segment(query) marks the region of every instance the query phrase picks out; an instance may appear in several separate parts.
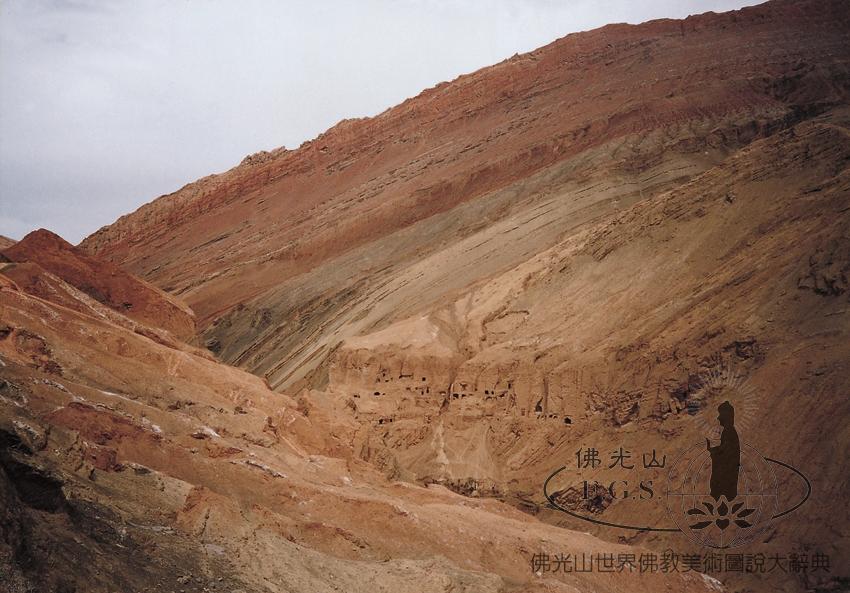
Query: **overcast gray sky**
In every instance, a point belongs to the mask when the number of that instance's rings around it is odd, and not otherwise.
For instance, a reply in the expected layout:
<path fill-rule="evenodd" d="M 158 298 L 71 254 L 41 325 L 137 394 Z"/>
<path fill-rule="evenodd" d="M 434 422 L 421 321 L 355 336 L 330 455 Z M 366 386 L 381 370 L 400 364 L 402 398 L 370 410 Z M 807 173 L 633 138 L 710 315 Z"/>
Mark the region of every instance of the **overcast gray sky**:
<path fill-rule="evenodd" d="M 0 234 L 18 239 L 34 228 L 46 227 L 74 242 L 140 205 L 204 175 L 229 169 L 249 153 L 281 146 L 296 147 L 344 118 L 374 115 L 434 84 L 535 48 L 571 32 L 590 29 L 612 22 L 634 22 L 758 4 L 741 0 L 346 0 L 206 0 L 0 0 Z"/>

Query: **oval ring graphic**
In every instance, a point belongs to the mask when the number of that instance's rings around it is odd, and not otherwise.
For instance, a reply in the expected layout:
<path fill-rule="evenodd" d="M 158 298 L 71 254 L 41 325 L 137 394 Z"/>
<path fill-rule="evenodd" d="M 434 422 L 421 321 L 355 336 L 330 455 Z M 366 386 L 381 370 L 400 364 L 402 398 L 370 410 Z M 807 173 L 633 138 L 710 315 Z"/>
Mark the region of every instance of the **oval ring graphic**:
<path fill-rule="evenodd" d="M 615 523 L 588 517 L 567 509 L 558 504 L 548 490 L 549 482 L 568 467 L 562 466 L 547 477 L 543 488 L 545 497 L 551 507 L 580 520 L 594 524 L 603 526 L 642 532 L 646 531 L 663 532 L 680 532 L 678 527 L 663 527 L 639 526 Z M 798 509 L 808 500 L 812 491 L 811 482 L 802 472 L 790 465 L 772 458 L 764 457 L 766 462 L 780 466 L 793 472 L 803 481 L 806 491 L 802 498 L 793 505 L 772 515 L 771 520 L 784 516 Z"/>

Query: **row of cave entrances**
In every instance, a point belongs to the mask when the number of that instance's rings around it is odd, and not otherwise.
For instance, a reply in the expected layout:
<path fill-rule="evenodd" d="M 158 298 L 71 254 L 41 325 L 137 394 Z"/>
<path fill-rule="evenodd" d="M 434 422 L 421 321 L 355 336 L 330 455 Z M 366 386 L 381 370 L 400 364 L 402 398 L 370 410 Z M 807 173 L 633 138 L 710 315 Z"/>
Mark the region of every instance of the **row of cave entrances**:
<path fill-rule="evenodd" d="M 509 394 L 515 398 L 515 392 L 512 392 L 512 381 L 507 381 L 507 389 L 497 393 L 495 389 L 484 389 L 484 395 L 486 401 L 496 397 L 502 398 Z M 557 420 L 562 418 L 557 414 L 551 413 L 543 413 L 542 399 L 537 402 L 534 412 L 535 416 L 539 419 L 552 419 Z M 452 392 L 451 399 L 461 399 L 474 394 L 463 392 Z M 376 379 L 376 383 L 386 382 L 390 382 L 393 380 L 386 377 L 386 372 L 384 371 Z M 378 420 L 378 424 L 386 424 L 394 421 L 393 417 L 383 417 Z M 420 395 L 430 394 L 430 386 L 424 388 L 420 387 L 416 388 Z M 564 425 L 571 425 L 572 421 L 571 417 L 567 416 L 562 417 Z M 412 379 L 413 375 L 400 374 L 399 379 Z M 374 391 L 373 396 L 378 397 L 386 395 L 386 392 Z M 468 384 L 460 381 L 459 385 L 465 389 Z M 448 394 L 445 390 L 438 393 L 444 397 Z M 421 377 L 422 382 L 427 382 L 427 377 Z M 521 415 L 526 416 L 525 410 L 523 408 Z M 411 387 L 407 385 L 406 389 L 411 392 Z M 354 397 L 360 397 L 356 393 Z"/>
<path fill-rule="evenodd" d="M 408 385 L 405 389 L 408 391 L 418 391 L 420 395 L 430 394 L 430 386 L 412 388 Z M 512 382 L 508 382 L 508 388 L 498 393 L 498 397 L 502 398 L 512 393 Z M 496 390 L 484 389 L 485 400 L 489 400 L 497 396 Z M 451 399 L 461 399 L 473 394 L 464 392 L 452 392 Z M 391 379 L 378 377 L 375 383 L 387 382 L 391 382 Z M 375 397 L 386 395 L 386 392 L 374 391 L 373 394 Z M 441 390 L 438 394 L 443 397 L 447 396 L 447 391 Z M 412 375 L 400 375 L 399 379 L 406 378 L 412 378 Z M 467 383 L 460 383 L 461 387 L 466 388 Z M 422 382 L 426 382 L 428 378 L 422 377 Z"/>

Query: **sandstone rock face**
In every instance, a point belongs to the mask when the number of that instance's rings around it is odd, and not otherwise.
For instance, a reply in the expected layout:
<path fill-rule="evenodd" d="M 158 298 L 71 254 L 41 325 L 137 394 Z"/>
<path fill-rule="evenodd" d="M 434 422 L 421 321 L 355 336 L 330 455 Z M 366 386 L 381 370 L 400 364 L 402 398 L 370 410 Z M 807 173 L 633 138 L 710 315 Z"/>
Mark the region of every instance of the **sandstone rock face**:
<path fill-rule="evenodd" d="M 223 359 L 266 377 L 278 389 L 322 384 L 324 360 L 344 339 L 415 314 L 554 245 L 562 235 L 595 218 L 667 190 L 709 168 L 749 142 L 846 101 L 848 89 L 848 14 L 846 2 L 780 2 L 724 14 L 706 14 L 681 21 L 663 20 L 637 26 L 615 25 L 566 37 L 540 49 L 432 88 L 376 117 L 343 122 L 298 149 L 260 155 L 223 174 L 205 178 L 145 206 L 89 237 L 80 246 L 182 297 L 198 314 L 200 327 Z"/>
<path fill-rule="evenodd" d="M 96 593 L 120 590 L 287 592 L 375 591 L 428 592 L 574 591 L 587 587 L 604 592 L 659 590 L 670 584 L 680 591 L 709 592 L 717 589 L 701 575 L 535 575 L 530 568 L 531 555 L 542 545 L 591 553 L 640 554 L 641 550 L 550 526 L 496 501 L 466 499 L 439 486 L 424 487 L 388 481 L 369 464 L 351 457 L 333 427 L 314 423 L 291 397 L 270 391 L 261 379 L 215 361 L 153 341 L 109 320 L 61 306 L 27 293 L 6 280 L 0 286 L 0 524 L 0 571 L 5 591 L 84 591 Z"/>
<path fill-rule="evenodd" d="M 398 478 L 444 484 L 460 493 L 508 499 L 558 524 L 610 536 L 612 530 L 581 523 L 541 505 L 543 480 L 556 468 L 574 458 L 576 449 L 596 443 L 626 443 L 629 450 L 683 450 L 701 438 L 696 418 L 714 421 L 717 407 L 729 394 L 710 383 L 731 373 L 748 393 L 747 440 L 810 472 L 820 501 L 846 497 L 843 461 L 850 445 L 846 437 L 848 375 L 844 361 L 850 358 L 849 294 L 842 285 L 850 270 L 847 179 L 850 172 L 850 111 L 843 109 L 753 143 L 680 187 L 636 204 L 566 237 L 563 241 L 431 311 L 347 340 L 330 355 L 327 386 L 304 397 L 309 416 L 347 430 L 354 454 Z M 808 540 L 831 550 L 844 566 L 850 560 L 828 535 L 837 518 L 827 502 L 789 519 L 770 536 L 776 549 L 790 549 Z M 635 516 L 634 507 L 617 503 L 597 511 L 605 521 L 628 524 Z M 676 544 L 676 537 L 642 534 L 630 539 L 661 548 Z M 665 508 L 642 514 L 652 524 L 664 524 Z M 790 493 L 799 487 L 787 475 L 783 483 Z"/>
<path fill-rule="evenodd" d="M 813 487 L 808 505 L 770 528 L 756 544 L 764 554 L 816 549 L 831 555 L 835 573 L 797 577 L 740 573 L 723 576 L 728 590 L 795 591 L 838 589 L 850 560 L 842 538 L 850 522 L 835 501 L 847 500 L 849 333 L 850 4 L 844 1 L 776 1 L 739 11 L 602 29 L 575 35 L 429 90 L 374 118 L 345 121 L 298 149 L 256 153 L 225 174 L 207 177 L 138 209 L 83 241 L 80 250 L 134 273 L 190 304 L 198 312 L 200 339 L 215 356 L 165 335 L 80 288 L 72 275 L 37 258 L 0 268 L 1 429 L 13 436 L 6 477 L 22 463 L 45 477 L 54 517 L 86 501 L 102 505 L 75 513 L 93 534 L 114 527 L 154 560 L 134 585 L 209 590 L 212 579 L 225 578 L 230 589 L 263 590 L 682 591 L 721 587 L 695 573 L 642 582 L 631 575 L 531 575 L 527 560 L 537 549 L 678 549 L 680 534 L 603 529 L 551 509 L 541 491 L 546 477 L 591 445 L 680 450 L 698 442 L 731 391 L 746 395 L 740 408 L 742 438 L 807 473 Z M 565 487 L 556 499 L 616 525 L 633 521 L 636 508 L 611 496 L 585 501 Z M 2 485 L 0 499 L 28 518 L 26 496 Z M 35 538 L 69 539 L 39 514 Z M 639 511 L 641 522 L 664 524 L 664 506 Z M 803 495 L 792 473 L 777 485 L 793 500 Z M 174 561 L 193 567 L 190 575 L 174 573 Z M 19 571 L 15 579 L 37 579 L 37 571 Z"/>
<path fill-rule="evenodd" d="M 180 339 L 188 341 L 194 336 L 195 329 L 194 314 L 188 307 L 170 295 L 110 263 L 101 261 L 82 252 L 51 232 L 42 229 L 31 233 L 19 242 L 3 250 L 2 254 L 11 262 L 22 262 L 42 268 L 61 280 L 111 309 L 125 313 L 129 317 L 150 326 L 167 330 Z M 48 282 L 47 277 L 40 273 L 30 274 L 24 269 L 9 273 L 10 277 L 23 280 L 25 275 L 32 281 L 27 283 L 34 287 L 40 278 Z M 40 295 L 48 298 L 44 292 Z"/>

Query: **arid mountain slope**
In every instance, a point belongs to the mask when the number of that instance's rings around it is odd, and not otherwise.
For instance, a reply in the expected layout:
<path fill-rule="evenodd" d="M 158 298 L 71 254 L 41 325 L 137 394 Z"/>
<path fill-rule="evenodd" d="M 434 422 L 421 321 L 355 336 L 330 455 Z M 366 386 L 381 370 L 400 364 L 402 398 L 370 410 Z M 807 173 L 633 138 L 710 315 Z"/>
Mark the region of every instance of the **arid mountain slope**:
<path fill-rule="evenodd" d="M 33 264 L 46 270 L 105 306 L 124 313 L 129 317 L 149 326 L 166 330 L 183 340 L 189 340 L 194 336 L 195 324 L 193 312 L 177 298 L 171 296 L 116 266 L 93 258 L 49 231 L 41 229 L 29 234 L 20 241 L 0 252 L 8 261 Z M 45 277 L 36 273 L 33 280 Z"/>
<path fill-rule="evenodd" d="M 227 367 L 191 347 L 155 339 L 98 309 L 63 286 L 68 279 L 44 264 L 10 268 L 4 315 L 13 320 L 0 354 L 16 388 L 58 371 L 66 388 L 114 408 L 127 397 L 147 407 L 120 410 L 144 426 L 146 417 L 172 438 L 147 446 L 141 438 L 113 448 L 116 455 L 181 481 L 164 525 L 226 550 L 234 571 L 259 588 L 292 570 L 295 590 L 334 586 L 303 563 L 306 548 L 334 558 L 331 574 L 351 576 L 351 559 L 369 567 L 340 588 L 358 590 L 399 578 L 396 588 L 463 583 L 468 590 L 629 589 L 634 582 L 530 582 L 523 553 L 551 541 L 554 548 L 576 544 L 575 531 L 589 531 L 613 544 L 688 550 L 680 533 L 603 528 L 552 510 L 542 494 L 544 480 L 584 448 L 678 451 L 711 446 L 720 402 L 735 401 L 742 441 L 808 475 L 812 488 L 808 503 L 767 527 L 753 544 L 762 553 L 827 552 L 837 570 L 820 575 L 726 575 L 725 585 L 738 591 L 829 591 L 847 582 L 849 524 L 847 483 L 850 296 L 850 2 L 835 0 L 774 1 L 745 10 L 583 32 L 424 92 L 374 118 L 344 122 L 298 149 L 256 154 L 222 175 L 205 178 L 139 209 L 86 239 L 81 247 L 183 299 L 198 312 L 201 340 Z M 97 443 L 99 426 L 113 421 L 34 381 L 28 405 L 8 408 L 46 424 Z M 641 507 L 630 500 L 577 501 L 575 483 L 555 480 L 555 497 L 608 523 L 669 525 L 669 512 L 658 498 Z M 804 480 L 787 471 L 776 476 L 777 504 L 787 509 L 806 497 Z M 486 497 L 502 498 L 553 525 L 545 526 Z M 299 546 L 300 562 L 278 553 L 287 541 Z M 73 345 L 96 324 L 104 339 Z M 100 483 L 130 475 L 106 468 Z M 680 590 L 679 582 L 636 588 Z M 221 368 L 227 384 L 213 382 Z"/>
<path fill-rule="evenodd" d="M 740 408 L 742 437 L 753 446 L 806 471 L 815 486 L 809 505 L 777 526 L 768 539 L 777 551 L 815 545 L 831 551 L 841 567 L 850 565 L 845 537 L 850 516 L 831 502 L 849 497 L 843 459 L 850 457 L 847 361 L 850 357 L 850 112 L 845 110 L 760 140 L 677 189 L 640 202 L 585 229 L 513 269 L 473 288 L 452 302 L 370 334 L 348 339 L 331 357 L 328 389 L 305 396 L 311 418 L 346 427 L 355 455 L 370 460 L 392 475 L 426 482 L 437 481 L 464 492 L 510 498 L 558 523 L 632 541 L 647 541 L 648 536 L 595 527 L 545 509 L 541 486 L 548 475 L 586 446 L 626 444 L 629 450 L 681 451 L 702 440 L 705 429 L 715 423 L 717 405 L 730 397 Z M 628 524 L 638 513 L 658 525 L 667 521 L 663 504 L 640 510 L 626 501 L 612 504 L 597 515 L 604 520 Z M 801 483 L 788 473 L 779 478 L 785 502 L 801 498 Z M 735 377 L 726 387 L 711 384 L 713 378 Z M 677 540 L 653 535 L 665 545 Z"/>
<path fill-rule="evenodd" d="M 566 37 L 543 48 L 436 87 L 376 117 L 344 122 L 301 148 L 254 155 L 226 174 L 206 178 L 145 206 L 85 240 L 81 246 L 186 299 L 224 359 L 266 376 L 274 387 L 298 386 L 352 330 L 373 327 L 390 319 L 350 322 L 365 310 L 361 303 L 393 295 L 392 282 L 436 251 L 462 253 L 448 283 L 430 275 L 411 279 L 406 285 L 417 300 L 408 309 L 421 308 L 548 247 L 577 224 L 663 190 L 708 168 L 733 149 L 847 99 L 850 16 L 846 1 L 820 1 L 777 1 L 731 13 L 652 22 L 637 26 L 616 25 Z M 494 257 L 484 257 L 473 235 L 500 223 L 507 228 L 494 239 Z M 509 218 L 527 222 L 515 231 L 520 246 L 500 237 L 516 226 Z M 398 300 L 386 302 L 385 310 L 395 310 Z"/>
<path fill-rule="evenodd" d="M 677 591 L 716 592 L 716 583 L 695 572 L 680 575 L 586 574 L 534 575 L 529 558 L 543 546 L 588 553 L 639 554 L 638 548 L 606 543 L 589 535 L 547 525 L 496 501 L 468 500 L 439 486 L 423 487 L 390 482 L 365 462 L 334 457 L 347 451 L 330 428 L 312 423 L 288 396 L 270 391 L 259 378 L 193 353 L 160 344 L 118 323 L 30 295 L 0 272 L 0 590 L 16 593 L 46 591 L 310 592 L 435 592 L 592 591 L 626 593 L 673 586 Z M 61 299 L 67 304 L 73 290 L 66 288 Z"/>

